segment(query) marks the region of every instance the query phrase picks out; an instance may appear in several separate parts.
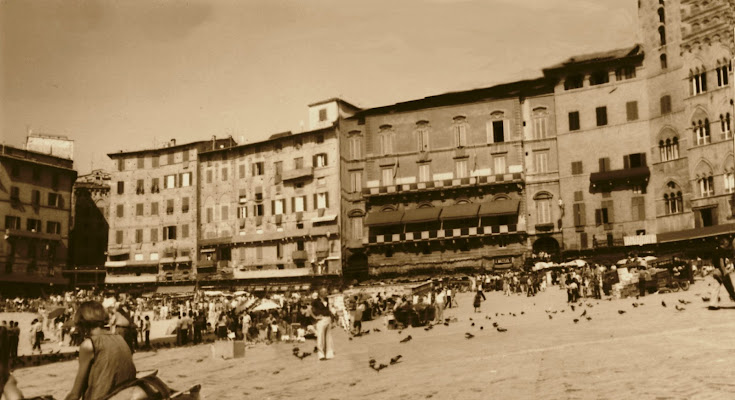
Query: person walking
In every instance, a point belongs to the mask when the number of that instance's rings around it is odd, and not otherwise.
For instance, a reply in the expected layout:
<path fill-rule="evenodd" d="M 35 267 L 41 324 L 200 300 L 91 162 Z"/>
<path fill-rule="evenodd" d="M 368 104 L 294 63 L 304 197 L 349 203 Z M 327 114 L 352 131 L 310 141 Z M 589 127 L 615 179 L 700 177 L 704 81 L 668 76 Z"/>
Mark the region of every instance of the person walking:
<path fill-rule="evenodd" d="M 329 300 L 327 296 L 328 293 L 326 288 L 321 288 L 318 293 L 318 298 L 312 302 L 312 313 L 317 320 L 316 326 L 317 348 L 319 360 L 328 360 L 334 357 L 333 343 L 331 329 L 333 314 L 330 308 Z"/>
<path fill-rule="evenodd" d="M 143 322 L 142 329 L 144 336 L 145 344 L 146 348 L 151 348 L 150 339 L 151 323 L 150 319 L 148 315 L 146 315 Z"/>
<path fill-rule="evenodd" d="M 31 337 L 33 341 L 32 352 L 35 352 L 36 348 L 42 354 L 41 344 L 44 339 L 43 324 L 39 319 L 34 319 L 30 330 L 31 334 Z"/>
<path fill-rule="evenodd" d="M 446 291 L 446 299 L 447 299 L 446 303 L 446 307 L 451 308 L 452 308 L 453 301 L 452 290 L 450 286 Z"/>
<path fill-rule="evenodd" d="M 435 297 L 436 321 L 438 323 L 442 323 L 444 320 L 443 315 L 443 311 L 445 307 L 445 298 L 446 294 L 442 288 Z"/>
<path fill-rule="evenodd" d="M 474 298 L 473 307 L 474 305 L 474 313 L 481 312 L 480 308 L 483 296 L 481 291 L 478 290 Z"/>
<path fill-rule="evenodd" d="M 244 312 L 242 318 L 242 329 L 243 339 L 247 342 L 249 339 L 249 331 L 252 320 L 251 316 L 246 312 Z"/>
<path fill-rule="evenodd" d="M 648 273 L 645 267 L 639 267 L 638 280 L 639 295 L 643 298 L 646 294 L 646 282 L 648 279 Z"/>
<path fill-rule="evenodd" d="M 132 320 L 129 309 L 126 304 L 119 304 L 114 312 L 110 321 L 111 332 L 118 334 L 123 337 L 123 338 L 130 348 L 131 353 L 133 353 L 135 348 L 135 340 L 137 333 L 134 322 Z"/>

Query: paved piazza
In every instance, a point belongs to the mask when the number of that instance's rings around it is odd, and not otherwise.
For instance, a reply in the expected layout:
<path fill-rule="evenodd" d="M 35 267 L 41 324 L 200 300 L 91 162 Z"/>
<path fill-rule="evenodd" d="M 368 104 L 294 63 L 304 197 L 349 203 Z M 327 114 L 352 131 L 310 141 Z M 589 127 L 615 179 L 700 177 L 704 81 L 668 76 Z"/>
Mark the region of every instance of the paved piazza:
<path fill-rule="evenodd" d="M 708 278 L 698 282 L 687 292 L 650 295 L 640 299 L 589 301 L 574 311 L 567 305 L 565 292 L 555 287 L 535 297 L 505 296 L 498 292 L 489 293 L 480 314 L 473 314 L 470 293 L 459 294 L 459 309 L 446 310 L 445 316 L 457 318 L 450 326 L 439 325 L 428 331 L 421 328 L 409 328 L 401 332 L 385 329 L 381 321 L 364 323 L 370 334 L 350 340 L 344 331 L 334 330 L 337 354 L 333 361 L 318 361 L 314 356 L 301 360 L 291 356 L 293 344 L 257 345 L 248 349 L 245 359 L 230 360 L 212 359 L 209 345 L 135 354 L 135 361 L 139 371 L 157 369 L 165 381 L 177 389 L 201 382 L 206 399 L 357 399 L 450 399 L 525 398 L 542 399 L 731 399 L 735 386 L 731 372 L 735 362 L 735 309 L 707 310 L 700 296 L 708 294 L 714 281 Z M 70 362 L 15 371 L 25 395 L 53 394 L 58 399 L 66 395 L 76 370 L 76 362 Z M 402 361 L 377 373 L 368 367 L 370 357 L 384 364 L 400 353 Z M 300 345 L 302 351 L 312 351 L 314 340 Z M 493 328 L 493 321 L 508 331 L 502 333 Z M 414 339 L 406 343 L 399 342 L 409 335 Z M 465 338 L 466 331 L 476 336 L 470 339 Z M 683 311 L 676 310 L 675 305 L 685 307 Z M 685 306 L 677 300 L 691 301 Z"/>

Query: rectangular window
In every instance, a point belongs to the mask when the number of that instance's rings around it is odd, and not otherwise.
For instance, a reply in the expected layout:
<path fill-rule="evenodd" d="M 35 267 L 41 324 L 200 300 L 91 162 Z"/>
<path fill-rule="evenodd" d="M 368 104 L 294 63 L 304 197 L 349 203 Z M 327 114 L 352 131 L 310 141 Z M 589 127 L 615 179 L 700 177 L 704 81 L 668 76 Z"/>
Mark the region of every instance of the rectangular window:
<path fill-rule="evenodd" d="M 238 219 L 242 219 L 247 218 L 247 206 L 238 206 Z"/>
<path fill-rule="evenodd" d="M 256 217 L 264 216 L 264 209 L 263 204 L 255 204 L 253 210 L 254 210 L 253 215 Z"/>
<path fill-rule="evenodd" d="M 323 108 L 319 110 L 319 121 L 322 122 L 327 120 L 327 109 L 325 108 Z"/>
<path fill-rule="evenodd" d="M 313 165 L 318 168 L 319 167 L 324 167 L 328 165 L 327 162 L 327 154 L 322 153 L 314 156 Z"/>
<path fill-rule="evenodd" d="M 206 180 L 208 184 L 211 184 L 213 181 L 213 170 L 210 169 L 206 171 Z"/>
<path fill-rule="evenodd" d="M 578 175 L 583 174 L 583 165 L 582 161 L 576 161 L 571 163 L 572 175 Z"/>
<path fill-rule="evenodd" d="M 244 179 L 246 176 L 246 165 L 244 164 L 240 164 L 238 167 L 238 175 L 240 179 Z"/>
<path fill-rule="evenodd" d="M 608 209 L 606 208 L 600 208 L 595 210 L 595 222 L 597 226 L 610 223 L 608 217 Z"/>
<path fill-rule="evenodd" d="M 298 196 L 293 198 L 293 211 L 296 212 L 302 212 L 306 211 L 306 197 L 304 196 Z"/>
<path fill-rule="evenodd" d="M 143 216 L 144 214 L 144 204 L 142 203 L 137 203 L 136 206 L 136 216 Z"/>
<path fill-rule="evenodd" d="M 646 166 L 646 153 L 635 153 L 624 156 L 624 169 L 633 168 L 637 168 Z"/>
<path fill-rule="evenodd" d="M 598 160 L 599 164 L 599 171 L 597 172 L 606 172 L 610 170 L 610 159 L 607 157 L 603 157 Z"/>
<path fill-rule="evenodd" d="M 576 202 L 580 202 L 584 201 L 584 198 L 583 191 L 575 191 L 574 194 L 574 201 Z"/>
<path fill-rule="evenodd" d="M 141 229 L 136 229 L 135 232 L 135 243 L 138 244 L 142 243 L 143 241 L 143 230 Z"/>
<path fill-rule="evenodd" d="M 152 164 L 152 168 L 158 168 L 160 164 L 160 159 L 158 156 L 154 156 L 151 158 Z"/>
<path fill-rule="evenodd" d="M 221 180 L 223 181 L 227 181 L 228 179 L 228 169 L 226 168 L 222 168 L 221 171 Z"/>
<path fill-rule="evenodd" d="M 158 202 L 152 202 L 151 205 L 151 214 L 152 216 L 157 215 L 159 215 L 159 211 L 158 206 L 159 206 Z"/>
<path fill-rule="evenodd" d="M 551 217 L 551 199 L 543 199 L 537 200 L 536 204 L 537 208 L 537 224 L 547 224 L 552 222 Z"/>
<path fill-rule="evenodd" d="M 506 158 L 503 154 L 498 156 L 494 156 L 493 158 L 494 164 L 494 174 L 498 175 L 501 174 L 505 174 L 506 172 Z"/>
<path fill-rule="evenodd" d="M 181 237 L 184 238 L 188 238 L 189 236 L 189 225 L 187 224 L 183 224 L 182 227 Z"/>
<path fill-rule="evenodd" d="M 167 156 L 167 165 L 171 165 L 174 164 L 175 160 L 175 154 L 173 153 L 168 153 Z"/>
<path fill-rule="evenodd" d="M 213 222 L 214 214 L 214 210 L 212 207 L 208 207 L 206 210 L 206 219 L 207 223 L 211 223 Z"/>
<path fill-rule="evenodd" d="M 62 196 L 56 193 L 49 193 L 48 196 L 48 206 L 50 207 L 61 208 L 62 206 Z M 40 199 L 39 197 L 39 201 L 40 203 Z"/>
<path fill-rule="evenodd" d="M 259 176 L 264 175 L 264 162 L 256 162 L 252 164 L 252 175 L 255 176 Z"/>
<path fill-rule="evenodd" d="M 548 116 L 546 115 L 538 115 L 533 118 L 533 135 L 534 139 L 542 139 L 546 138 L 547 134 Z"/>
<path fill-rule="evenodd" d="M 40 220 L 29 218 L 27 220 L 27 230 L 29 231 L 38 232 L 42 232 L 42 229 L 41 220 Z"/>
<path fill-rule="evenodd" d="M 304 168 L 303 159 L 303 157 L 297 157 L 299 158 L 294 158 L 294 169 L 300 169 Z"/>
<path fill-rule="evenodd" d="M 602 71 L 597 71 L 592 73 L 589 78 L 590 82 L 590 85 L 593 86 L 602 84 L 610 82 L 609 81 L 609 74 L 607 70 L 600 70 Z"/>
<path fill-rule="evenodd" d="M 352 193 L 356 193 L 361 191 L 362 187 L 362 171 L 350 171 L 350 192 Z"/>
<path fill-rule="evenodd" d="M 624 66 L 616 69 L 616 80 L 618 81 L 635 78 L 636 74 L 636 71 L 634 66 Z"/>
<path fill-rule="evenodd" d="M 564 86 L 565 90 L 570 90 L 574 89 L 581 88 L 583 87 L 584 77 L 583 75 L 572 75 L 565 78 Z"/>
<path fill-rule="evenodd" d="M 120 194 L 124 194 L 124 182 L 122 181 L 118 181 L 117 184 L 117 194 L 122 195 Z"/>
<path fill-rule="evenodd" d="M 662 115 L 669 114 L 671 111 L 671 98 L 669 95 L 665 95 L 660 98 L 660 111 Z"/>
<path fill-rule="evenodd" d="M 503 120 L 499 120 L 497 121 L 492 121 L 493 143 L 501 143 L 505 141 L 504 122 Z"/>
<path fill-rule="evenodd" d="M 350 158 L 353 160 L 357 160 L 361 158 L 361 146 L 360 137 L 356 136 L 354 136 L 350 138 L 349 143 L 349 150 Z"/>
<path fill-rule="evenodd" d="M 6 216 L 5 219 L 5 229 L 21 229 L 21 219 L 20 217 L 12 216 Z"/>
<path fill-rule="evenodd" d="M 168 175 L 164 177 L 164 188 L 166 189 L 175 188 L 176 186 L 176 175 Z"/>
<path fill-rule="evenodd" d="M 20 191 L 19 187 L 13 186 L 11 188 L 11 192 L 10 196 L 11 200 L 16 201 L 20 201 Z"/>
<path fill-rule="evenodd" d="M 458 124 L 454 126 L 454 131 L 455 141 L 456 147 L 464 147 L 467 145 L 466 130 L 466 124 Z M 427 133 L 427 149 L 428 147 L 428 131 Z M 502 125 L 502 121 L 501 122 Z"/>
<path fill-rule="evenodd" d="M 61 234 L 61 223 L 52 221 L 47 221 L 47 233 L 52 234 Z"/>
<path fill-rule="evenodd" d="M 432 180 L 430 164 L 428 163 L 423 163 L 418 165 L 418 178 L 419 182 L 428 182 Z"/>
<path fill-rule="evenodd" d="M 699 179 L 700 195 L 702 197 L 708 197 L 714 195 L 714 190 L 713 177 L 711 176 L 709 177 L 701 178 Z"/>
<path fill-rule="evenodd" d="M 283 175 L 283 162 L 281 161 L 276 161 L 278 162 L 274 162 L 274 173 L 276 177 L 280 180 L 282 175 Z"/>
<path fill-rule="evenodd" d="M 182 213 L 188 213 L 189 211 L 190 206 L 189 201 L 189 197 L 183 197 L 182 200 Z"/>
<path fill-rule="evenodd" d="M 393 137 L 392 133 L 388 132 L 387 133 L 383 133 L 379 135 L 380 145 L 381 155 L 388 155 L 393 153 Z"/>
<path fill-rule="evenodd" d="M 597 126 L 604 126 L 608 124 L 606 106 L 602 106 L 604 107 L 597 107 L 596 110 L 596 116 Z"/>
<path fill-rule="evenodd" d="M 176 233 L 176 226 L 167 226 L 163 228 L 163 239 L 166 240 L 175 240 L 177 236 Z"/>
<path fill-rule="evenodd" d="M 455 160 L 455 178 L 464 178 L 468 176 L 468 163 L 467 159 L 462 159 L 460 160 Z"/>
<path fill-rule="evenodd" d="M 115 243 L 119 245 L 119 244 L 123 244 L 124 232 L 120 230 L 117 230 L 116 232 L 115 239 Z"/>
<path fill-rule="evenodd" d="M 40 199 L 41 195 L 39 190 L 32 190 L 31 203 L 31 204 L 35 206 L 39 206 L 40 204 Z M 50 195 L 54 193 L 49 193 L 49 199 L 50 201 Z M 49 206 L 53 206 L 50 203 L 49 201 L 49 205 Z"/>
<path fill-rule="evenodd" d="M 167 215 L 171 215 L 174 214 L 174 199 L 167 199 L 167 203 L 166 212 Z"/>
<path fill-rule="evenodd" d="M 144 181 L 143 179 L 140 179 L 136 180 L 136 194 L 145 194 Z"/>
<path fill-rule="evenodd" d="M 575 131 L 580 129 L 580 118 L 579 111 L 572 111 L 574 112 L 569 112 L 568 116 L 569 124 L 569 131 Z"/>
<path fill-rule="evenodd" d="M 284 244 L 281 242 L 277 242 L 276 245 L 276 258 L 278 259 L 282 259 L 284 255 Z"/>
<path fill-rule="evenodd" d="M 536 173 L 544 173 L 548 172 L 548 151 L 535 151 L 534 154 L 534 162 Z"/>
<path fill-rule="evenodd" d="M 324 192 L 325 193 L 317 193 L 316 196 L 316 208 L 319 209 L 324 209 L 329 208 L 328 197 L 328 193 Z"/>
<path fill-rule="evenodd" d="M 392 186 L 393 184 L 394 172 L 394 168 L 383 168 L 382 171 L 382 186 Z"/>
<path fill-rule="evenodd" d="M 631 200 L 632 219 L 635 221 L 641 221 L 646 219 L 645 212 L 645 197 L 632 197 Z"/>
<path fill-rule="evenodd" d="M 182 161 L 184 162 L 188 162 L 190 157 L 189 151 L 188 150 L 184 150 L 182 153 Z"/>
<path fill-rule="evenodd" d="M 180 181 L 181 187 L 186 187 L 191 186 L 191 178 L 192 174 L 191 172 L 187 172 L 180 175 Z"/>
<path fill-rule="evenodd" d="M 582 249 L 586 249 L 589 247 L 588 240 L 588 235 L 586 232 L 582 232 L 579 234 L 580 240 L 580 246 Z"/>
<path fill-rule="evenodd" d="M 156 193 L 160 192 L 159 182 L 159 178 L 152 178 L 151 185 L 151 193 Z"/>
<path fill-rule="evenodd" d="M 124 171 L 125 169 L 125 160 L 123 159 L 118 159 L 117 162 L 118 171 Z"/>
<path fill-rule="evenodd" d="M 118 218 L 123 218 L 124 216 L 124 205 L 122 204 L 118 204 L 116 208 L 116 214 Z"/>
<path fill-rule="evenodd" d="M 138 157 L 137 160 L 137 168 L 140 169 L 144 169 L 145 167 L 145 159 L 142 157 Z"/>
<path fill-rule="evenodd" d="M 639 116 L 638 115 L 638 108 L 637 101 L 626 102 L 626 108 L 627 120 L 629 121 L 633 121 L 638 120 Z"/>
<path fill-rule="evenodd" d="M 263 259 L 263 247 L 259 246 L 257 247 L 255 247 L 256 257 L 257 260 L 259 261 Z"/>
<path fill-rule="evenodd" d="M 421 128 L 416 131 L 416 137 L 419 152 L 429 151 L 429 130 L 426 128 Z"/>
<path fill-rule="evenodd" d="M 158 235 L 158 228 L 151 228 L 150 231 L 150 242 L 156 242 L 159 240 Z"/>
<path fill-rule="evenodd" d="M 273 215 L 281 215 L 285 213 L 285 200 L 283 199 L 276 199 L 278 200 L 273 200 L 273 205 L 272 203 L 273 211 Z"/>

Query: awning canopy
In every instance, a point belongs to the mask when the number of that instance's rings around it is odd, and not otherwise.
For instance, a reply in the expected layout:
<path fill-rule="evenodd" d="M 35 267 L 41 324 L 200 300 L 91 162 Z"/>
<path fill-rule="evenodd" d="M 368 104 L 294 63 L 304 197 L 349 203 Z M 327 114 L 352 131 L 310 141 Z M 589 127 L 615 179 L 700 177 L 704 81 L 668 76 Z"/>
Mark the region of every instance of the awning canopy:
<path fill-rule="evenodd" d="M 432 222 L 437 221 L 441 212 L 442 208 L 438 207 L 427 207 L 423 208 L 413 209 L 405 211 L 402 221 L 404 223 L 419 223 Z"/>
<path fill-rule="evenodd" d="M 450 220 L 472 218 L 477 218 L 478 212 L 480 205 L 478 204 L 473 204 L 463 204 L 444 207 L 441 214 L 441 220 Z"/>
<path fill-rule="evenodd" d="M 156 293 L 161 294 L 168 294 L 189 293 L 193 293 L 195 288 L 194 286 L 160 286 L 156 289 Z"/>
<path fill-rule="evenodd" d="M 504 216 L 505 215 L 517 215 L 520 201 L 518 200 L 498 200 L 500 201 L 486 202 L 481 204 L 479 210 L 478 215 L 481 217 Z"/>
<path fill-rule="evenodd" d="M 378 226 L 395 225 L 400 224 L 404 214 L 402 211 L 384 211 L 380 212 L 369 212 L 366 217 L 364 224 L 367 226 Z"/>
<path fill-rule="evenodd" d="M 316 223 L 327 222 L 335 221 L 337 217 L 336 213 L 335 215 L 324 215 L 326 216 L 312 218 L 312 223 Z"/>
<path fill-rule="evenodd" d="M 116 256 L 120 255 L 129 254 L 130 253 L 130 249 L 108 249 L 108 252 L 107 252 L 109 256 Z"/>
<path fill-rule="evenodd" d="M 12 274 L 0 274 L 0 282 L 8 283 L 31 284 L 52 284 L 65 285 L 69 283 L 68 279 L 58 276 L 46 276 L 36 275 L 20 274 L 14 273 Z"/>
<path fill-rule="evenodd" d="M 695 239 L 718 235 L 722 234 L 735 233 L 735 224 L 726 224 L 722 225 L 718 225 L 678 231 L 661 233 L 657 234 L 658 243 L 674 242 L 675 241 Z"/>
<path fill-rule="evenodd" d="M 650 169 L 646 166 L 641 167 L 630 168 L 601 172 L 597 172 L 590 174 L 590 182 L 594 184 L 607 181 L 632 180 L 639 179 L 647 179 L 650 175 Z"/>
<path fill-rule="evenodd" d="M 188 256 L 180 256 L 182 257 L 178 257 L 174 260 L 178 263 L 184 263 L 191 262 L 191 258 Z"/>

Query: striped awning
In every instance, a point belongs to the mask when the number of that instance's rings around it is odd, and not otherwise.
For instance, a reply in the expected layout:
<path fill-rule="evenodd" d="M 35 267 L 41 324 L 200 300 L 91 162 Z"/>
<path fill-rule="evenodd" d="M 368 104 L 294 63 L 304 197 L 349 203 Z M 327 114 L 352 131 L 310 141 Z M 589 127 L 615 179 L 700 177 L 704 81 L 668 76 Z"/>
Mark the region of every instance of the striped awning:
<path fill-rule="evenodd" d="M 483 203 L 480 206 L 478 214 L 481 217 L 503 216 L 508 215 L 517 215 L 518 213 L 520 201 L 518 200 L 500 200 L 496 201 Z"/>
<path fill-rule="evenodd" d="M 367 226 L 379 226 L 396 225 L 400 224 L 404 214 L 402 211 L 384 211 L 380 212 L 369 212 L 366 217 L 364 224 Z"/>
<path fill-rule="evenodd" d="M 427 207 L 423 208 L 413 209 L 405 211 L 402 221 L 404 223 L 421 223 L 438 221 L 439 216 L 443 208 L 437 207 Z"/>
<path fill-rule="evenodd" d="M 480 204 L 473 204 L 463 204 L 444 207 L 441 214 L 441 220 L 450 220 L 471 218 L 475 218 L 477 217 Z"/>

